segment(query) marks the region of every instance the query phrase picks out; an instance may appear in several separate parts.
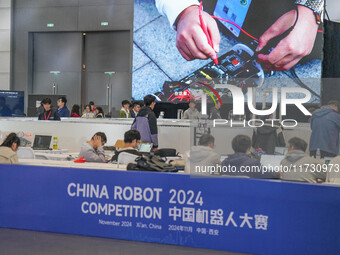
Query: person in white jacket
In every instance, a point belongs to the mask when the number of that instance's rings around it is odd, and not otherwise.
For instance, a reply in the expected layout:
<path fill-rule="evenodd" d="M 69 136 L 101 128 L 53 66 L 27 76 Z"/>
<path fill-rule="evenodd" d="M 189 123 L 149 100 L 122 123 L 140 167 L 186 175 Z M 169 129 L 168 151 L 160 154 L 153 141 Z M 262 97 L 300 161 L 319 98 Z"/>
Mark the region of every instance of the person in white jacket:
<path fill-rule="evenodd" d="M 203 134 L 199 140 L 198 146 L 193 146 L 189 151 L 185 153 L 186 164 L 185 165 L 185 173 L 190 174 L 201 175 L 205 175 L 216 174 L 215 170 L 221 165 L 220 155 L 213 151 L 215 138 L 211 135 L 207 134 Z"/>

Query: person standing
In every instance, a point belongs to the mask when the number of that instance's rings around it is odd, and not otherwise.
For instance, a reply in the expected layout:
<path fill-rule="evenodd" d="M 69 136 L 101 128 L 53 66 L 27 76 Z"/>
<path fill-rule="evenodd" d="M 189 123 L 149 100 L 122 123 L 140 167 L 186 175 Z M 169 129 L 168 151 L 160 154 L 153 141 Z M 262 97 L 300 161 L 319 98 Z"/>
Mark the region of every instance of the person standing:
<path fill-rule="evenodd" d="M 58 113 L 51 108 L 51 99 L 49 98 L 44 98 L 41 103 L 44 109 L 44 112 L 43 112 L 39 115 L 38 120 L 51 120 L 60 121 L 60 117 Z"/>
<path fill-rule="evenodd" d="M 185 111 L 184 110 L 183 119 L 197 119 L 199 118 L 201 114 L 200 113 L 196 108 L 196 102 L 194 100 L 190 100 L 189 104 L 189 108 Z"/>
<path fill-rule="evenodd" d="M 156 102 L 155 103 L 156 99 L 154 95 L 148 95 L 144 97 L 144 102 L 145 106 L 142 107 L 134 121 L 131 127 L 132 130 L 138 130 L 141 136 L 141 141 L 146 142 L 153 143 L 153 146 L 155 150 L 158 146 L 158 134 L 157 119 L 155 114 L 153 110 L 155 106 Z"/>
<path fill-rule="evenodd" d="M 130 111 L 131 117 L 134 118 L 138 115 L 138 113 L 140 110 L 142 106 L 142 103 L 139 101 L 135 101 L 134 103 L 133 101 L 132 108 Z"/>
<path fill-rule="evenodd" d="M 93 101 L 90 101 L 89 104 L 91 111 L 95 116 L 96 113 L 96 109 L 95 105 Z"/>
<path fill-rule="evenodd" d="M 214 119 L 222 119 L 220 112 L 221 105 L 220 101 L 217 101 L 214 107 L 211 108 L 211 110 L 210 114 L 209 119 L 213 120 Z"/>
<path fill-rule="evenodd" d="M 275 147 L 284 147 L 287 145 L 286 144 L 282 128 L 280 124 L 273 121 L 273 122 L 269 121 L 273 119 L 273 115 L 271 113 L 270 115 L 262 116 L 261 119 L 264 123 L 263 126 L 258 127 L 254 129 L 252 139 L 252 144 L 253 148 L 257 151 L 263 151 L 264 153 L 273 155 L 275 151 Z"/>
<path fill-rule="evenodd" d="M 327 106 L 324 106 L 320 109 L 313 112 L 310 124 L 312 132 L 310 139 L 310 143 L 309 148 L 310 152 L 310 156 L 316 157 L 318 149 L 320 153 L 321 158 L 328 157 L 336 157 L 339 153 L 339 141 L 340 123 L 339 106 L 339 102 L 335 100 L 332 100 L 328 102 Z"/>
<path fill-rule="evenodd" d="M 122 107 L 119 114 L 119 118 L 131 118 L 130 109 L 129 110 L 130 106 L 130 102 L 127 100 L 123 100 L 122 103 Z"/>
<path fill-rule="evenodd" d="M 66 105 L 67 101 L 68 100 L 64 97 L 60 97 L 60 99 L 59 97 L 57 102 L 58 110 L 59 111 L 57 111 L 60 117 L 70 117 L 70 112 Z"/>

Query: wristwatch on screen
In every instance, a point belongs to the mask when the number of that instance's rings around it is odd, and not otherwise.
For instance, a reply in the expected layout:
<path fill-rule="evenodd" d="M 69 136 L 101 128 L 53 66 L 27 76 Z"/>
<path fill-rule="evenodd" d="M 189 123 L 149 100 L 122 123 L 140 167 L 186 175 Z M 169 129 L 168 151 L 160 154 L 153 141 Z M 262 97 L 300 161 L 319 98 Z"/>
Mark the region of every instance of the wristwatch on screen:
<path fill-rule="evenodd" d="M 321 24 L 322 20 L 322 13 L 324 9 L 324 0 L 296 0 L 295 3 L 297 5 L 301 5 L 306 7 L 310 9 L 314 12 L 316 18 L 316 22 L 317 24 Z"/>

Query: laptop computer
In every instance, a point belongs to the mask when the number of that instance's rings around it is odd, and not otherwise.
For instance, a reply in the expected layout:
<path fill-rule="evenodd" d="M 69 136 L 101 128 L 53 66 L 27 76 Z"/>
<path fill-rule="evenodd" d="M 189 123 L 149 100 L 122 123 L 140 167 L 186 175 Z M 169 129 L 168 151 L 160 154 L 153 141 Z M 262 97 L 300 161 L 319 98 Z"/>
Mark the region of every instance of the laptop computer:
<path fill-rule="evenodd" d="M 53 136 L 39 135 L 35 135 L 34 141 L 32 149 L 35 150 L 48 150 L 50 149 L 50 145 L 52 137 Z"/>
<path fill-rule="evenodd" d="M 151 151 L 153 147 L 153 143 L 137 143 L 136 151 L 137 150 L 139 152 L 143 153 L 147 153 L 151 152 Z"/>
<path fill-rule="evenodd" d="M 283 155 L 261 155 L 261 157 L 260 161 L 262 165 L 267 167 L 272 166 L 272 167 L 276 166 L 280 166 L 281 161 L 286 157 Z"/>
<path fill-rule="evenodd" d="M 229 155 L 220 155 L 220 161 L 222 162 L 226 159 L 227 159 Z"/>

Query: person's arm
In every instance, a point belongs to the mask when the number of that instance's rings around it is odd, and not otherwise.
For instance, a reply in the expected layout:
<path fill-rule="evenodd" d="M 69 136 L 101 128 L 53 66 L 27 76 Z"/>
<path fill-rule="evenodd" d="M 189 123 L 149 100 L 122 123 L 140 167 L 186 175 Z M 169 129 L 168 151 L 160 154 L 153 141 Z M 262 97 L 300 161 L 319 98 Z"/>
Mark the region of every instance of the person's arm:
<path fill-rule="evenodd" d="M 105 161 L 105 155 L 103 147 L 100 147 L 96 149 L 98 150 L 91 149 L 93 150 L 88 150 L 84 153 L 84 157 L 87 162 L 97 162 L 104 163 Z"/>
<path fill-rule="evenodd" d="M 334 116 L 333 120 L 337 126 L 340 132 L 340 114 L 338 113 L 334 113 L 335 116 Z"/>
<path fill-rule="evenodd" d="M 189 115 L 188 110 L 186 110 L 183 115 L 183 119 L 189 119 Z"/>
<path fill-rule="evenodd" d="M 202 11 L 202 17 L 204 21 L 211 38 L 214 48 L 209 45 L 208 40 L 201 27 L 201 24 L 199 18 L 199 5 L 198 1 L 190 0 L 156 0 L 156 4 L 157 8 L 161 14 L 167 17 L 171 25 L 177 30 L 176 45 L 182 57 L 189 61 L 196 59 L 206 59 L 210 58 L 214 59 L 217 57 L 215 53 L 219 51 L 219 45 L 221 40 L 219 30 L 216 21 L 206 12 Z"/>
<path fill-rule="evenodd" d="M 268 55 L 260 54 L 258 56 L 259 61 L 264 64 L 265 68 L 279 71 L 288 70 L 297 64 L 304 56 L 309 55 L 313 48 L 318 29 L 318 25 L 313 11 L 307 7 L 300 5 L 297 6 L 298 12 L 298 19 L 293 30 L 283 39 L 276 46 Z M 267 45 L 270 40 L 280 35 L 290 28 L 294 23 L 296 19 L 296 11 L 295 9 L 283 14 L 259 39 L 259 44 L 256 50 L 259 51 Z"/>
<path fill-rule="evenodd" d="M 171 27 L 175 29 L 175 22 L 180 13 L 188 7 L 194 5 L 195 5 L 199 6 L 199 2 L 196 0 L 155 0 L 156 7 L 161 15 L 167 17 Z"/>
<path fill-rule="evenodd" d="M 216 165 L 221 166 L 221 164 L 220 155 L 218 155 L 217 152 L 212 161 L 212 166 L 214 166 L 215 168 Z M 220 175 L 222 173 L 220 172 L 215 172 L 210 174 L 216 175 Z"/>
<path fill-rule="evenodd" d="M 151 135 L 156 134 L 158 134 L 157 121 L 156 115 L 153 112 L 148 115 L 148 119 L 150 130 Z"/>

